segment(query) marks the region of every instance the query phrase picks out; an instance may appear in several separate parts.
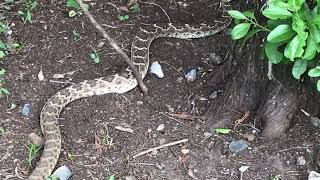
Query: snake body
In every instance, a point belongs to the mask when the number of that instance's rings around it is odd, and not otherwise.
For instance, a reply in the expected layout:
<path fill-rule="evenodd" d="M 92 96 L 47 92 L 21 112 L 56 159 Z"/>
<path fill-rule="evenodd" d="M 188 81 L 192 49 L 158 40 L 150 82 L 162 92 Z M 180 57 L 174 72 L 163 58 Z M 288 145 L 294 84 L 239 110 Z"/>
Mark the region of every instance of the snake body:
<path fill-rule="evenodd" d="M 30 180 L 43 180 L 50 176 L 59 158 L 61 147 L 61 136 L 58 119 L 61 112 L 66 105 L 75 100 L 86 97 L 111 93 L 124 93 L 129 91 L 136 87 L 138 83 L 129 67 L 124 72 L 91 80 L 86 80 L 77 84 L 72 85 L 66 88 L 61 90 L 52 96 L 45 104 L 41 111 L 40 118 L 40 124 L 44 139 L 44 148 L 40 160 L 28 178 Z M 200 38 L 210 36 L 220 32 L 230 24 L 229 19 L 228 22 L 217 22 L 212 26 L 204 24 L 193 26 L 187 24 L 180 26 L 174 25 L 169 23 L 165 26 L 161 25 L 143 25 L 133 39 L 131 47 L 131 60 L 138 70 L 143 79 L 146 76 L 149 64 L 149 47 L 152 41 L 157 38 L 166 37 L 185 39 L 196 38 Z"/>

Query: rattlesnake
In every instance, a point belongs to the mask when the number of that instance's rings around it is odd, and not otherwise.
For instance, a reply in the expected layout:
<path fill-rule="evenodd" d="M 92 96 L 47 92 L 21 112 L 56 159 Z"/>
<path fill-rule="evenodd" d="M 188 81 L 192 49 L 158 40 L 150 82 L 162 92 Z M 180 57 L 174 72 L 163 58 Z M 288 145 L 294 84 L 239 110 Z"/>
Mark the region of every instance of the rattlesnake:
<path fill-rule="evenodd" d="M 129 68 L 121 73 L 99 78 L 92 80 L 86 80 L 77 84 L 72 85 L 66 88 L 61 90 L 55 94 L 47 101 L 42 109 L 40 116 L 40 124 L 44 137 L 44 149 L 40 160 L 28 179 L 31 180 L 42 180 L 47 178 L 52 172 L 58 160 L 61 149 L 61 135 L 58 120 L 60 113 L 67 104 L 78 99 L 95 95 L 100 95 L 110 93 L 124 93 L 129 91 L 136 87 L 138 84 L 131 70 Z M 225 22 L 215 22 L 212 26 L 204 24 L 196 26 L 187 25 L 179 26 L 168 23 L 166 27 L 154 24 L 155 25 L 142 25 L 139 31 L 133 39 L 131 47 L 131 60 L 138 70 L 143 79 L 146 76 L 149 64 L 149 46 L 154 39 L 164 37 L 168 37 L 184 39 L 195 38 L 199 38 L 213 35 L 225 29 L 230 23 L 229 17 Z M 224 3 L 224 7 L 228 7 L 228 0 L 222 0 Z"/>

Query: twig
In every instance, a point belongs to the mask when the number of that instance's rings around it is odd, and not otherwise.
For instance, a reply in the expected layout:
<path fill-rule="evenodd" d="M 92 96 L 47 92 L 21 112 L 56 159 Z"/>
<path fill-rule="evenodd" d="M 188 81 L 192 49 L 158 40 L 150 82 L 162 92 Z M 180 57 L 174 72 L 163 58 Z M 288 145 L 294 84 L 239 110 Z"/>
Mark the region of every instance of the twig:
<path fill-rule="evenodd" d="M 168 113 L 168 115 L 169 115 L 176 118 L 188 120 L 192 120 L 190 121 L 198 119 L 205 120 L 208 118 L 205 116 L 190 115 L 182 113 L 178 114 L 174 113 Z"/>
<path fill-rule="evenodd" d="M 76 1 L 79 5 L 81 9 L 84 13 L 89 19 L 94 26 L 103 36 L 116 51 L 120 54 L 132 71 L 135 76 L 140 87 L 144 94 L 145 95 L 149 94 L 148 93 L 148 90 L 146 86 L 143 82 L 142 78 L 140 74 L 134 65 L 129 58 L 114 41 L 107 33 L 98 23 L 94 18 L 88 11 L 82 1 L 83 0 L 76 0 Z"/>
<path fill-rule="evenodd" d="M 272 64 L 269 60 L 268 63 L 268 71 L 267 75 L 269 80 L 272 80 L 273 79 L 272 68 Z"/>
<path fill-rule="evenodd" d="M 169 143 L 158 146 L 147 150 L 141 152 L 133 156 L 133 158 L 137 158 L 138 157 L 146 154 L 156 150 L 161 149 L 165 147 L 167 147 L 175 145 L 186 142 L 189 140 L 187 139 L 181 139 L 183 140 L 176 141 Z"/>
<path fill-rule="evenodd" d="M 278 153 L 287 151 L 295 149 L 307 149 L 312 147 L 312 145 L 308 145 L 310 146 L 301 146 L 293 147 L 285 149 L 278 151 L 276 152 Z"/>

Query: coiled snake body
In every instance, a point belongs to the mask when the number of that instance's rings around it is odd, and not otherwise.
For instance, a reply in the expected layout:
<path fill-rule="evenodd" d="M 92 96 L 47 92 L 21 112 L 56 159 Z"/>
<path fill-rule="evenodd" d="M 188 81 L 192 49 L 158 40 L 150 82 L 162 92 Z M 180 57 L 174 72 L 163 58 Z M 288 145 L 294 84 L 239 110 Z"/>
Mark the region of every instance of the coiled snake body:
<path fill-rule="evenodd" d="M 40 160 L 28 179 L 31 180 L 44 180 L 51 174 L 59 158 L 61 147 L 61 135 L 58 120 L 60 113 L 67 104 L 78 99 L 95 95 L 100 95 L 110 93 L 124 93 L 129 91 L 136 87 L 138 84 L 132 72 L 128 69 L 122 73 L 99 78 L 92 80 L 86 80 L 80 83 L 72 85 L 58 92 L 49 99 L 45 104 L 41 112 L 40 119 L 40 124 L 44 138 L 44 149 Z M 154 39 L 164 37 L 168 37 L 184 39 L 195 38 L 199 38 L 213 35 L 221 31 L 229 25 L 231 21 L 227 20 L 227 22 L 218 22 L 211 26 L 204 24 L 197 26 L 184 25 L 180 26 L 169 24 L 165 27 L 157 25 L 143 25 L 140 30 L 133 39 L 131 47 L 131 60 L 138 70 L 142 77 L 142 79 L 146 76 L 149 64 L 149 46 Z"/>

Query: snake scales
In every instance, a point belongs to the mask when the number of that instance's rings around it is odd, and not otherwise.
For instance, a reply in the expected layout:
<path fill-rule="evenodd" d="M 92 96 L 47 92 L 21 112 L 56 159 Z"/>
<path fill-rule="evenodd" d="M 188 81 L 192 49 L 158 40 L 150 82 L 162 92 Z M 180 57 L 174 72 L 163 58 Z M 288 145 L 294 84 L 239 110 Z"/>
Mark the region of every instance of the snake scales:
<path fill-rule="evenodd" d="M 36 167 L 28 178 L 30 180 L 44 180 L 51 174 L 59 158 L 61 147 L 61 135 L 58 120 L 60 113 L 67 104 L 78 99 L 95 95 L 100 95 L 110 93 L 124 93 L 129 91 L 136 87 L 138 84 L 131 70 L 129 68 L 121 73 L 99 78 L 92 80 L 86 80 L 77 84 L 72 85 L 66 88 L 61 90 L 55 94 L 47 101 L 42 109 L 40 116 L 40 124 L 42 132 L 44 136 L 44 149 L 41 157 Z M 166 24 L 166 27 L 154 24 L 155 25 L 144 25 L 140 27 L 140 31 L 134 36 L 131 47 L 131 60 L 138 70 L 143 79 L 146 76 L 149 64 L 149 47 L 152 41 L 155 39 L 163 37 L 168 37 L 184 39 L 195 38 L 200 38 L 210 36 L 220 32 L 230 24 L 229 18 L 224 22 L 216 22 L 213 26 L 204 24 L 196 26 L 187 25 L 179 26 L 171 24 Z M 224 7 L 228 7 L 228 0 L 222 0 L 224 4 Z"/>

